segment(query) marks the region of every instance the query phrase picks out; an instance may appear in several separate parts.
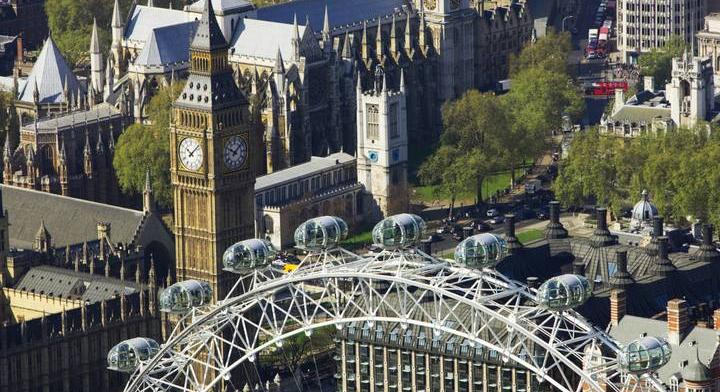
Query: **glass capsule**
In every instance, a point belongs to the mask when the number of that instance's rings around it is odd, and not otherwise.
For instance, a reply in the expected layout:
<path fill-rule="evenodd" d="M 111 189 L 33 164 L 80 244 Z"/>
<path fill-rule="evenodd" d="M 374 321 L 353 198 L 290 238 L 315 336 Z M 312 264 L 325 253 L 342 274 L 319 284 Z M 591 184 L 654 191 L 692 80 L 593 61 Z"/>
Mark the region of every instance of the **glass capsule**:
<path fill-rule="evenodd" d="M 624 348 L 620 354 L 619 362 L 624 370 L 631 373 L 643 373 L 657 369 L 668 363 L 671 358 L 672 350 L 668 342 L 664 339 L 652 336 L 644 336 L 631 342 Z"/>
<path fill-rule="evenodd" d="M 301 249 L 312 250 L 330 249 L 337 246 L 343 240 L 347 238 L 348 232 L 348 226 L 341 218 L 332 216 L 323 216 L 306 221 L 296 228 L 294 236 L 296 247 Z"/>
<path fill-rule="evenodd" d="M 558 311 L 567 310 L 582 305 L 592 294 L 592 289 L 588 280 L 583 276 L 571 274 L 566 274 L 551 278 L 541 285 L 538 291 L 538 300 L 540 305 L 548 309 Z"/>
<path fill-rule="evenodd" d="M 467 238 L 457 245 L 455 251 L 455 261 L 467 267 L 474 268 L 487 268 L 494 267 L 508 255 L 507 243 L 504 239 L 497 235 L 490 233 L 482 233 Z"/>
<path fill-rule="evenodd" d="M 159 308 L 161 312 L 176 313 L 183 313 L 188 311 L 193 308 L 205 306 L 211 303 L 213 290 L 207 282 L 196 280 L 185 280 L 174 284 L 161 291 L 159 297 Z"/>
<path fill-rule="evenodd" d="M 275 258 L 277 252 L 273 245 L 269 241 L 261 239 L 248 239 L 234 244 L 227 248 L 223 255 L 223 265 L 225 270 L 236 273 L 244 273 L 248 270 L 270 264 Z"/>
<path fill-rule="evenodd" d="M 133 372 L 141 363 L 150 359 L 159 352 L 160 348 L 159 344 L 155 340 L 148 338 L 138 337 L 123 341 L 112 348 L 109 352 L 107 357 L 108 369 L 121 372 L 128 373 Z"/>
<path fill-rule="evenodd" d="M 422 218 L 416 215 L 404 213 L 388 217 L 376 224 L 372 231 L 373 243 L 386 249 L 397 249 L 412 246 L 424 238 L 425 234 L 426 225 Z"/>

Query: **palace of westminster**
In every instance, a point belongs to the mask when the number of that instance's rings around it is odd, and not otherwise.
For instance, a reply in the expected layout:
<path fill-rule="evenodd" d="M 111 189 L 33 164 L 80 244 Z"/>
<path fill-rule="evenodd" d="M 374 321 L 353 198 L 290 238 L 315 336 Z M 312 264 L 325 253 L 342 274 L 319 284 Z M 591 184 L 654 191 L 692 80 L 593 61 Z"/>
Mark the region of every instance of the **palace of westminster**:
<path fill-rule="evenodd" d="M 493 2 L 478 0 L 341 0 L 335 1 L 299 0 L 258 9 L 246 0 L 201 0 L 177 10 L 133 3 L 125 16 L 116 0 L 112 16 L 110 52 L 101 53 L 96 24 L 91 37 L 89 76 L 76 76 L 51 37 L 47 38 L 30 74 L 0 77 L 0 88 L 11 90 L 16 97 L 8 114 L 8 130 L 3 151 L 3 182 L 0 200 L 0 391 L 115 391 L 124 380 L 105 369 L 105 356 L 110 346 L 127 337 L 142 335 L 162 339 L 169 325 L 157 312 L 157 289 L 178 280 L 199 279 L 211 283 L 215 297 L 221 299 L 231 282 L 219 264 L 223 252 L 230 244 L 252 237 L 268 238 L 278 249 L 291 246 L 294 227 L 311 216 L 338 215 L 354 227 L 409 208 L 407 170 L 408 150 L 439 137 L 441 105 L 470 89 L 491 87 L 507 74 L 508 57 L 533 38 L 533 18 L 525 1 Z M 154 93 L 177 83 L 185 83 L 171 109 L 170 163 L 174 208 L 173 227 L 169 227 L 156 207 L 149 176 L 143 194 L 143 210 L 127 209 L 128 199 L 121 195 L 112 162 L 117 139 L 130 123 L 148 123 L 147 108 Z"/>

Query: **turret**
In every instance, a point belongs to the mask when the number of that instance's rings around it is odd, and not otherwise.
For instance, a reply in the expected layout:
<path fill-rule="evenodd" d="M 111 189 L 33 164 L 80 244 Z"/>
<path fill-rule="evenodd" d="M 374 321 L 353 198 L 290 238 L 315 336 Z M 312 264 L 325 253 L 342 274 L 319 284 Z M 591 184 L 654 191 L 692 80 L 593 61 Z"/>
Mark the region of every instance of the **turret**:
<path fill-rule="evenodd" d="M 6 136 L 4 148 L 3 153 L 3 164 L 4 162 L 3 171 L 3 180 L 4 184 L 8 185 L 12 184 L 12 177 L 13 173 L 12 164 L 12 152 L 10 144 L 10 132 L 6 132 Z"/>
<path fill-rule="evenodd" d="M 69 181 L 67 159 L 66 152 L 64 143 L 61 143 L 59 155 L 58 170 L 59 179 L 61 187 L 61 194 L 64 196 L 68 196 L 69 190 Z"/>
<path fill-rule="evenodd" d="M 143 192 L 143 213 L 151 213 L 155 212 L 155 204 L 154 193 L 152 187 L 150 176 L 150 171 L 146 170 L 145 186 Z"/>
<path fill-rule="evenodd" d="M 407 15 L 406 19 L 404 47 L 406 54 L 408 58 L 412 58 L 414 53 L 413 45 L 413 41 L 411 25 L 411 18 Z"/>
<path fill-rule="evenodd" d="M 327 4 L 326 3 L 324 13 L 324 17 L 322 35 L 323 48 L 326 52 L 332 49 L 331 35 L 329 17 Z"/>
<path fill-rule="evenodd" d="M 27 152 L 26 167 L 26 171 L 28 179 L 28 185 L 32 188 L 34 188 L 37 175 L 34 147 L 28 145 Z"/>
<path fill-rule="evenodd" d="M 115 67 L 114 71 L 116 75 L 121 75 L 121 65 L 123 60 L 122 43 L 124 25 L 120 13 L 119 1 L 115 0 L 112 17 L 112 39 L 111 50 L 113 58 L 114 67 Z"/>
<path fill-rule="evenodd" d="M 376 37 L 376 46 L 375 51 L 376 57 L 378 61 L 382 61 L 384 54 L 384 47 L 382 27 L 382 17 L 378 17 L 378 23 Z"/>
<path fill-rule="evenodd" d="M 362 60 L 367 62 L 368 61 L 370 57 L 369 42 L 367 32 L 367 23 L 363 21 L 363 28 L 361 42 L 361 56 Z"/>
<path fill-rule="evenodd" d="M 101 97 L 105 83 L 104 80 L 103 60 L 99 42 L 96 20 L 94 18 L 90 47 L 91 77 L 91 83 L 90 85 L 93 91 Z M 93 95 L 91 103 L 94 103 L 99 97 Z"/>
<path fill-rule="evenodd" d="M 87 176 L 92 177 L 93 171 L 93 159 L 92 148 L 90 144 L 89 135 L 86 131 L 85 138 L 85 145 L 83 153 L 84 165 L 84 171 Z"/>
<path fill-rule="evenodd" d="M 293 52 L 294 60 L 299 62 L 300 58 L 300 48 L 301 42 L 298 23 L 297 20 L 297 16 L 295 14 L 293 24 L 293 37 L 291 41 Z"/>
<path fill-rule="evenodd" d="M 392 19 L 390 35 L 390 52 L 393 57 L 397 59 L 400 53 L 400 48 L 396 28 L 396 18 L 394 13 Z"/>
<path fill-rule="evenodd" d="M 35 237 L 34 250 L 44 253 L 48 253 L 52 245 L 52 238 L 48 230 L 45 225 L 44 220 L 41 220 L 40 226 L 37 233 Z"/>
<path fill-rule="evenodd" d="M 352 53 L 351 42 L 349 36 L 349 32 L 346 32 L 344 39 L 342 51 L 341 55 L 343 59 L 348 60 L 352 59 Z"/>

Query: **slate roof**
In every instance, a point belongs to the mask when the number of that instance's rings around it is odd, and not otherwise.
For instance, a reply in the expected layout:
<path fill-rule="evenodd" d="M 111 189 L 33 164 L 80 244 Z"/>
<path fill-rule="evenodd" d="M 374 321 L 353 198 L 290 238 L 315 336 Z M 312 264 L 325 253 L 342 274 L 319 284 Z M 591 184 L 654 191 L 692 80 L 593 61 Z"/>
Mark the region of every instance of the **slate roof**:
<path fill-rule="evenodd" d="M 92 240 L 97 238 L 97 222 L 109 222 L 111 226 L 111 238 L 114 243 L 122 242 L 128 244 L 134 240 L 136 231 L 143 221 L 144 212 L 135 210 L 77 199 L 49 193 L 3 185 L 0 185 L 3 197 L 4 207 L 8 210 L 10 218 L 10 246 L 18 248 L 31 248 L 41 221 L 43 220 L 52 237 L 52 244 L 57 248 Z"/>
<path fill-rule="evenodd" d="M 668 384 L 671 376 L 676 376 L 680 381 L 682 369 L 680 364 L 686 361 L 691 365 L 696 359 L 696 349 L 698 349 L 699 358 L 705 365 L 710 363 L 718 343 L 718 333 L 712 329 L 693 326 L 679 345 L 671 343 L 672 353 L 671 360 L 657 371 L 662 381 Z M 640 337 L 641 333 L 645 333 L 649 336 L 663 337 L 667 338 L 667 321 L 639 317 L 627 315 L 621 319 L 618 325 L 611 327 L 609 334 L 622 343 L 626 344 Z M 694 342 L 699 346 L 695 348 Z"/>
<path fill-rule="evenodd" d="M 271 22 L 246 18 L 238 24 L 235 35 L 232 40 L 232 45 L 230 50 L 232 55 L 242 55 L 270 59 L 276 59 L 278 48 L 280 49 L 283 58 L 288 59 L 293 57 L 292 39 L 294 38 L 294 27 L 291 21 L 290 24 Z M 306 27 L 299 25 L 298 30 L 301 38 L 305 33 Z"/>
<path fill-rule="evenodd" d="M 317 157 L 313 156 L 310 161 L 268 174 L 257 178 L 255 184 L 255 191 L 260 192 L 274 187 L 283 183 L 296 180 L 300 178 L 309 177 L 328 170 L 338 164 L 343 164 L 355 160 L 355 157 L 343 152 L 338 152 L 325 157 Z"/>
<path fill-rule="evenodd" d="M 320 32 L 323 27 L 325 7 L 326 5 L 331 29 L 360 22 L 366 20 L 375 19 L 380 16 L 388 16 L 402 11 L 404 5 L 410 9 L 410 2 L 406 0 L 298 0 L 272 6 L 259 8 L 257 12 L 257 19 L 288 24 L 292 24 L 295 14 L 300 22 L 308 18 L 313 31 Z"/>
<path fill-rule="evenodd" d="M 15 289 L 65 298 L 76 299 L 81 299 L 92 303 L 113 298 L 124 292 L 127 295 L 137 292 L 140 288 L 134 281 L 128 280 L 122 281 L 118 279 L 66 269 L 58 267 L 44 265 L 31 268 L 20 280 L 16 285 Z"/>
<path fill-rule="evenodd" d="M 25 84 L 18 94 L 18 100 L 26 102 L 34 102 L 34 92 L 36 84 L 39 92 L 39 103 L 64 103 L 66 98 L 63 93 L 65 80 L 67 80 L 69 92 L 75 92 L 79 90 L 84 94 L 86 90 L 80 84 L 65 59 L 62 55 L 51 37 L 49 37 L 46 41 L 27 79 Z"/>
<path fill-rule="evenodd" d="M 150 7 L 141 5 L 137 5 L 133 8 L 131 17 L 128 20 L 125 30 L 125 34 L 124 38 L 129 41 L 134 41 L 139 43 L 143 43 L 148 40 L 153 29 L 179 24 L 188 21 L 188 15 L 182 10 L 177 10 L 164 8 Z M 185 40 L 180 37 L 176 37 L 177 41 Z M 189 41 L 192 35 L 188 35 L 187 40 Z"/>
<path fill-rule="evenodd" d="M 39 133 L 55 132 L 56 129 L 61 130 L 67 127 L 74 127 L 75 124 L 92 123 L 98 121 L 103 121 L 109 118 L 116 118 L 122 116 L 121 112 L 112 106 L 105 104 L 100 104 L 88 110 L 76 111 L 53 118 L 45 118 L 41 120 L 24 125 L 22 129 L 27 129 L 32 130 L 36 128 Z"/>
<path fill-rule="evenodd" d="M 228 44 L 217 22 L 214 11 L 212 1 L 208 0 L 204 0 L 205 5 L 191 44 L 190 45 L 191 48 L 198 49 L 212 50 L 226 47 Z"/>
<path fill-rule="evenodd" d="M 189 22 L 155 28 L 151 32 L 149 37 L 142 50 L 133 63 L 137 65 L 154 66 L 186 62 L 189 62 L 189 56 L 190 38 L 194 33 L 197 22 Z M 188 37 L 188 39 L 183 39 L 183 37 Z"/>
<path fill-rule="evenodd" d="M 639 123 L 644 122 L 648 123 L 656 119 L 667 119 L 671 118 L 671 112 L 669 108 L 657 107 L 635 106 L 630 106 L 626 105 L 612 116 L 612 121 L 619 121 Z"/>
<path fill-rule="evenodd" d="M 242 11 L 254 9 L 254 5 L 248 0 L 212 0 L 212 5 L 217 15 L 222 15 L 232 13 L 232 11 Z M 187 9 L 194 12 L 202 12 L 205 0 L 199 0 L 188 6 Z"/>

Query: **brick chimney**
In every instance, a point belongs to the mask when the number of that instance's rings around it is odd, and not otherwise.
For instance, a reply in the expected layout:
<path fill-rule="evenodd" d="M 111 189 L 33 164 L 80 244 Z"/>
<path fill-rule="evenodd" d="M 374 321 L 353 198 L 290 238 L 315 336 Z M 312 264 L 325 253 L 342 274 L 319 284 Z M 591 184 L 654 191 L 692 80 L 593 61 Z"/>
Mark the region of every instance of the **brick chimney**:
<path fill-rule="evenodd" d="M 636 282 L 628 270 L 627 250 L 617 250 L 616 253 L 616 271 L 610 279 L 610 283 L 613 287 L 617 288 L 622 289 L 626 288 Z"/>
<path fill-rule="evenodd" d="M 687 303 L 685 300 L 679 299 L 673 299 L 668 301 L 667 308 L 668 341 L 672 344 L 679 345 L 686 334 L 691 324 L 690 321 Z"/>
<path fill-rule="evenodd" d="M 617 326 L 622 318 L 626 315 L 626 294 L 625 290 L 621 289 L 612 289 L 610 295 L 610 322 L 612 326 Z"/>
<path fill-rule="evenodd" d="M 720 309 L 716 309 L 713 313 L 713 326 L 716 331 L 720 331 Z"/>
<path fill-rule="evenodd" d="M 568 237 L 568 233 L 560 221 L 559 217 L 560 215 L 560 205 L 559 201 L 549 201 L 549 210 L 550 220 L 546 227 L 545 232 L 545 239 L 559 239 Z"/>

